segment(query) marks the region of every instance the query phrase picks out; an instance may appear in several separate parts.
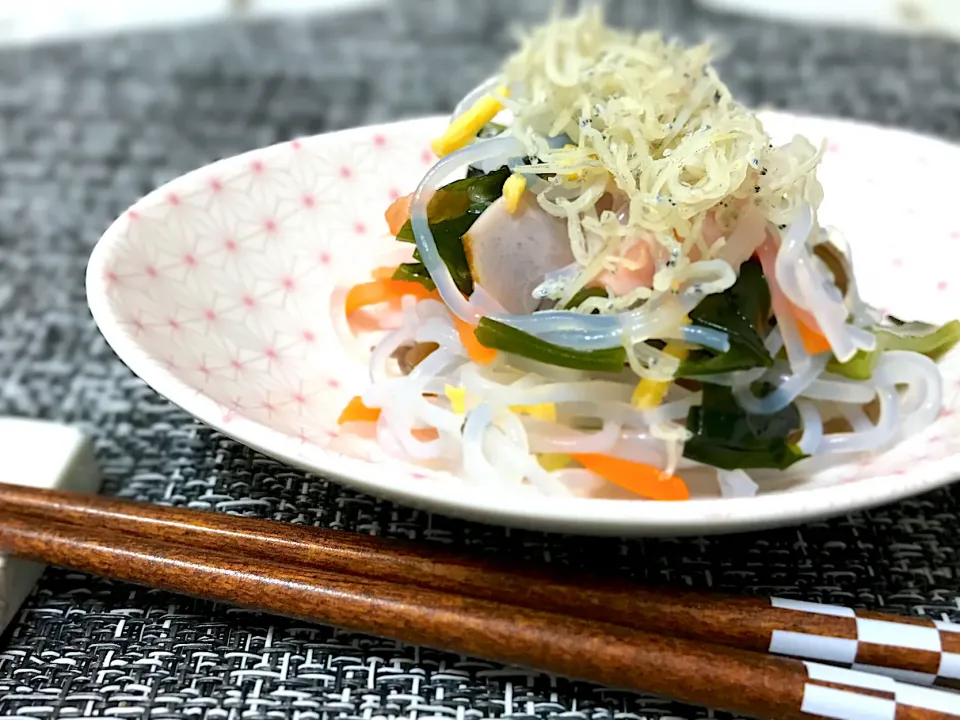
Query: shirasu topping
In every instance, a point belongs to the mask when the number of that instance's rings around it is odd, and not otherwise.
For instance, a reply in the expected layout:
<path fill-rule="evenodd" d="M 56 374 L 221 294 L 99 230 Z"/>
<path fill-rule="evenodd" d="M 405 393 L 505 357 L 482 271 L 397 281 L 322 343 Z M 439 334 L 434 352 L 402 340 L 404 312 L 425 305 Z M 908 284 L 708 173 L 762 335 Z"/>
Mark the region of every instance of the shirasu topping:
<path fill-rule="evenodd" d="M 674 289 L 692 263 L 718 257 L 741 218 L 754 206 L 768 222 L 780 226 L 792 223 L 804 203 L 817 210 L 823 194 L 814 172 L 823 152 L 801 137 L 775 148 L 757 116 L 735 101 L 710 64 L 711 52 L 705 44 L 688 48 L 652 32 L 636 34 L 604 26 L 600 7 L 593 6 L 573 17 L 556 19 L 527 33 L 520 49 L 507 61 L 497 84 L 510 88 L 509 96 L 499 98 L 513 116 L 508 131 L 525 145 L 530 162 L 514 170 L 539 175 L 537 202 L 548 212 L 567 221 L 573 253 L 582 271 L 566 282 L 559 300 L 567 300 L 603 271 L 616 271 L 632 262 L 621 250 L 635 236 L 658 243 L 668 261 L 659 263 L 653 292 Z M 622 302 L 590 303 L 590 309 L 617 313 L 650 295 L 640 292 Z M 706 291 L 722 291 L 732 280 L 715 267 L 702 279 L 716 283 Z M 607 209 L 598 210 L 598 202 L 608 194 Z"/>

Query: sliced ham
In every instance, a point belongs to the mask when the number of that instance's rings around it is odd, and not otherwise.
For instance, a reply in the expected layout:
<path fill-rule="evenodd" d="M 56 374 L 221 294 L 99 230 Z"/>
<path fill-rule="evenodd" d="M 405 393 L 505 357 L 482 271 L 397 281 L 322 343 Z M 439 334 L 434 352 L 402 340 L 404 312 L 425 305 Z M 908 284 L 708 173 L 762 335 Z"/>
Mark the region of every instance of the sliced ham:
<path fill-rule="evenodd" d="M 521 197 L 517 210 L 512 214 L 506 209 L 503 198 L 498 199 L 483 212 L 462 240 L 473 279 L 509 313 L 528 314 L 536 310 L 540 301 L 531 295 L 547 273 L 563 268 L 574 262 L 565 223 L 542 210 L 529 192 Z"/>
<path fill-rule="evenodd" d="M 618 254 L 630 263 L 630 265 L 620 265 L 614 270 L 605 270 L 598 275 L 594 284 L 606 288 L 618 296 L 626 295 L 638 287 L 651 287 L 655 270 L 654 258 L 649 240 L 636 237 L 626 239 Z"/>
<path fill-rule="evenodd" d="M 610 290 L 614 295 L 623 296 L 640 287 L 652 287 L 654 275 L 658 267 L 667 260 L 667 249 L 651 237 L 636 236 L 625 239 L 616 254 L 628 262 L 612 270 L 606 270 L 599 274 L 593 284 Z M 765 239 L 767 221 L 755 206 L 750 206 L 743 213 L 737 225 L 727 238 L 717 257 L 728 262 L 736 273 L 740 267 Z M 706 217 L 701 228 L 702 243 L 711 248 L 722 236 L 722 232 L 716 221 L 714 213 L 710 212 Z M 702 259 L 699 245 L 693 245 L 687 256 L 692 263 Z"/>

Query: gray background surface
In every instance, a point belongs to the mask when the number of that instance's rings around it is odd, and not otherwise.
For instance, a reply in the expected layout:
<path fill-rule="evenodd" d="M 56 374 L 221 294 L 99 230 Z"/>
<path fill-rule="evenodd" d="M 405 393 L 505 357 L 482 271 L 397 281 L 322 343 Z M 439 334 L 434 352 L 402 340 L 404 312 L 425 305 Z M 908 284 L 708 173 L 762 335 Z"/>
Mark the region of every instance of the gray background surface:
<path fill-rule="evenodd" d="M 543 17 L 544 2 L 398 0 L 384 10 L 306 21 L 211 27 L 0 52 L 0 412 L 77 422 L 94 437 L 109 493 L 140 499 L 487 549 L 574 565 L 604 561 L 615 571 L 654 581 L 858 605 L 960 620 L 960 489 L 947 489 L 876 511 L 799 528 L 724 538 L 620 542 L 510 531 L 429 515 L 358 494 L 270 461 L 193 422 L 135 379 L 104 345 L 84 306 L 83 277 L 87 255 L 108 223 L 144 192 L 202 163 L 293 136 L 448 110 L 463 92 L 491 71 L 511 43 L 504 22 Z M 46 719 L 109 716 L 124 718 L 476 718 L 493 716 L 600 718 L 702 717 L 703 710 L 280 618 L 269 617 L 52 569 L 0 643 L 0 716 Z M 610 3 L 611 20 L 633 26 L 654 25 L 689 39 L 720 35 L 727 53 L 720 64 L 728 84 L 750 103 L 905 126 L 956 140 L 960 137 L 960 46 L 945 42 L 797 28 L 694 11 L 687 0 Z"/>

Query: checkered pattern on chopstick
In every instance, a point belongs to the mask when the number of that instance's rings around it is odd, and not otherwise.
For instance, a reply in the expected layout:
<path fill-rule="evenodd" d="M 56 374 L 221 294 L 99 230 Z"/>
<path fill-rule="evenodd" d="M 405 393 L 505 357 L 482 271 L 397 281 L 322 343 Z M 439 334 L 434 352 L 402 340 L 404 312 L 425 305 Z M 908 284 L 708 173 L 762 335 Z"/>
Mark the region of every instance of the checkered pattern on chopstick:
<path fill-rule="evenodd" d="M 914 717 L 929 717 L 932 712 L 938 717 L 960 717 L 960 697 L 951 693 L 904 683 L 897 682 L 891 678 L 805 661 L 808 677 L 804 687 L 800 710 L 812 717 L 845 720 L 908 720 Z"/>
<path fill-rule="evenodd" d="M 772 607 L 789 612 L 778 616 L 783 619 L 782 628 L 772 627 L 769 652 L 840 664 L 855 669 L 888 676 L 914 684 L 960 687 L 960 624 L 924 618 L 895 616 L 833 605 L 813 603 L 771 597 Z"/>

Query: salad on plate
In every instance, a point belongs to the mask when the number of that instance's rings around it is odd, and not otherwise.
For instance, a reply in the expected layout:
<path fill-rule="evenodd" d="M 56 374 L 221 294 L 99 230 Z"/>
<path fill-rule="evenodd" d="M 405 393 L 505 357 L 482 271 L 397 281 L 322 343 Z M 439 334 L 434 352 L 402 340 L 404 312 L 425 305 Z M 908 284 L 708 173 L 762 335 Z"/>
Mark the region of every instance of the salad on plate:
<path fill-rule="evenodd" d="M 371 280 L 346 289 L 344 310 L 349 320 L 371 313 L 383 331 L 370 357 L 370 386 L 339 415 L 343 429 L 375 439 L 388 454 L 501 491 L 583 496 L 599 483 L 611 483 L 641 499 L 685 500 L 691 476 L 711 475 L 724 496 L 751 496 L 770 474 L 807 472 L 883 451 L 930 426 L 940 411 L 943 385 L 937 363 L 960 339 L 960 321 L 938 326 L 892 318 L 864 302 L 859 293 L 850 249 L 837 231 L 820 225 L 817 213 L 824 194 L 815 174 L 824 151 L 801 136 L 775 147 L 755 114 L 734 99 L 713 68 L 708 46 L 686 47 L 651 31 L 639 35 L 607 27 L 597 6 L 570 17 L 557 17 L 529 33 L 499 72 L 462 98 L 446 131 L 432 145 L 438 158 L 412 194 L 398 199 L 385 211 L 391 234 L 410 251 L 408 262 L 376 269 Z"/>

